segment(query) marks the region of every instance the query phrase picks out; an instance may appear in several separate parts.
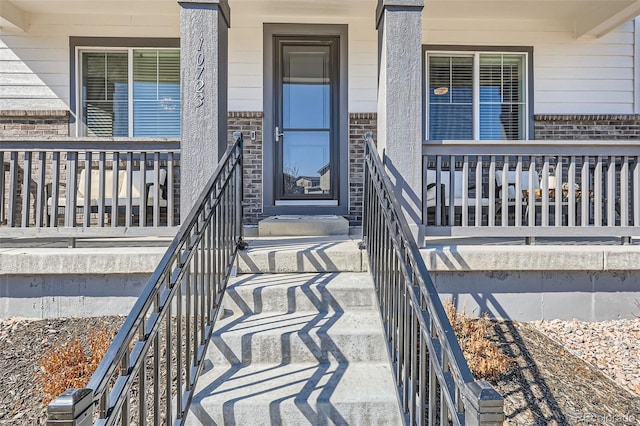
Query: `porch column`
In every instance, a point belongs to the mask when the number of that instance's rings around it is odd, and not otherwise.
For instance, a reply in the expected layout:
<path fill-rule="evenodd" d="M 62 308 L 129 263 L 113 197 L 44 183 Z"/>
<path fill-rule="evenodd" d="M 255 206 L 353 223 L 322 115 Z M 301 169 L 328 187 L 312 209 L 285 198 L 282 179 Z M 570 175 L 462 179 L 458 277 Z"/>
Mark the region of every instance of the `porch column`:
<path fill-rule="evenodd" d="M 181 100 L 182 104 L 181 137 L 181 164 L 180 207 L 181 221 L 185 220 L 194 203 L 212 174 L 227 146 L 227 79 L 228 29 L 230 25 L 230 10 L 226 0 L 177 0 L 181 7 Z"/>
<path fill-rule="evenodd" d="M 420 246 L 423 237 L 422 226 L 422 125 L 422 29 L 421 14 L 425 0 L 378 0 L 376 15 L 376 26 L 378 30 L 379 47 L 377 148 L 380 154 L 384 154 L 387 171 L 411 228 Z"/>

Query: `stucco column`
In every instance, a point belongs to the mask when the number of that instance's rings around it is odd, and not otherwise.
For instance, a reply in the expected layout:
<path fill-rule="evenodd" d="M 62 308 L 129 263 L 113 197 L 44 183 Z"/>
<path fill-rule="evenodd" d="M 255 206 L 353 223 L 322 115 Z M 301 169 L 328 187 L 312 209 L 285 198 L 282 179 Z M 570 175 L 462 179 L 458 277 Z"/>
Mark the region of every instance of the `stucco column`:
<path fill-rule="evenodd" d="M 230 10 L 226 0 L 177 0 L 181 7 L 181 99 L 182 105 L 181 150 L 181 183 L 180 188 L 181 220 L 184 221 L 198 196 L 211 176 L 227 145 L 227 81 L 228 29 L 230 25 Z"/>
<path fill-rule="evenodd" d="M 425 0 L 379 0 L 376 12 L 376 23 L 379 39 L 378 112 L 377 148 L 380 154 L 386 154 L 385 163 L 390 179 L 403 206 L 404 212 L 415 236 L 422 244 L 422 155 L 422 97 L 421 93 L 422 81 L 422 25 L 421 14 Z"/>

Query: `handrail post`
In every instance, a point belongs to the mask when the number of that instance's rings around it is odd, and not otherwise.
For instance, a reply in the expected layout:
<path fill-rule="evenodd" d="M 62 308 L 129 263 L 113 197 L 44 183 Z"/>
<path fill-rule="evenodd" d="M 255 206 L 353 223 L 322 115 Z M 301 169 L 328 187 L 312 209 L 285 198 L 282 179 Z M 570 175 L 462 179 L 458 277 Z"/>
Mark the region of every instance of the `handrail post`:
<path fill-rule="evenodd" d="M 490 426 L 499 426 L 503 425 L 504 419 L 504 399 L 487 381 L 474 381 L 466 384 L 466 388 L 464 397 L 467 401 L 465 415 L 465 422 L 466 426 L 473 426 L 477 425 Z"/>
<path fill-rule="evenodd" d="M 47 426 L 83 426 L 92 424 L 94 408 L 93 399 L 93 390 L 85 388 L 83 389 L 69 389 L 50 403 L 47 408 Z"/>

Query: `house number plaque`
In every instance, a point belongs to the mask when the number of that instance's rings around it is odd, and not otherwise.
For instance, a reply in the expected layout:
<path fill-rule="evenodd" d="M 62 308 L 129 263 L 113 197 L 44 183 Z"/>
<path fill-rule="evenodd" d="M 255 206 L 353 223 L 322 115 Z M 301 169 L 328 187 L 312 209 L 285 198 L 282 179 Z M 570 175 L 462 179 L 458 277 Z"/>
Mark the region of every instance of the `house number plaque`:
<path fill-rule="evenodd" d="M 201 108 L 204 104 L 205 98 L 204 94 L 205 80 L 204 82 L 205 60 L 205 55 L 203 50 L 204 38 L 200 38 L 197 51 L 196 58 L 196 68 L 197 70 L 195 86 L 195 94 L 196 108 Z"/>

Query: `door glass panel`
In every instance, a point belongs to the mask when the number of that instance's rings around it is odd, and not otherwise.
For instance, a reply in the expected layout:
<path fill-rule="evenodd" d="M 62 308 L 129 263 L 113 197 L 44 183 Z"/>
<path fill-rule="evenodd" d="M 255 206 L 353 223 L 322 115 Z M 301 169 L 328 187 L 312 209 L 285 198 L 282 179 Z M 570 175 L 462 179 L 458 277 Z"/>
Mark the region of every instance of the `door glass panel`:
<path fill-rule="evenodd" d="M 279 75 L 279 120 L 277 125 L 282 135 L 278 144 L 280 176 L 278 176 L 279 196 L 284 199 L 325 199 L 334 197 L 333 182 L 336 178 L 331 174 L 335 166 L 332 162 L 333 141 L 332 114 L 336 113 L 332 108 L 332 96 L 336 81 L 332 71 L 337 68 L 332 63 L 333 48 L 331 43 L 285 43 L 281 45 L 281 55 Z"/>
<path fill-rule="evenodd" d="M 330 131 L 286 131 L 282 143 L 283 153 L 282 188 L 285 196 L 320 196 L 330 194 L 331 186 L 330 141 Z"/>
<path fill-rule="evenodd" d="M 282 78 L 283 120 L 284 128 L 307 129 L 312 129 L 328 128 L 330 120 L 330 46 L 285 46 L 283 48 L 283 63 Z"/>

